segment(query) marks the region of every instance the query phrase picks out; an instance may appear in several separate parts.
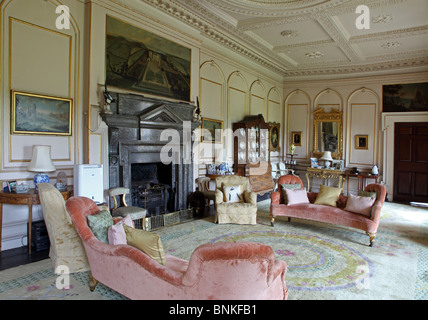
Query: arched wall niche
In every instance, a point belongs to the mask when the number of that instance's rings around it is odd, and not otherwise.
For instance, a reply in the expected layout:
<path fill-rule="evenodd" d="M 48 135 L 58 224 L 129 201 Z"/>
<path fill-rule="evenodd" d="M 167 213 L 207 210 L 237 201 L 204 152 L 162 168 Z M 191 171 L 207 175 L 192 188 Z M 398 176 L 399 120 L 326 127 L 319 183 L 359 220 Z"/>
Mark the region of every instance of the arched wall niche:
<path fill-rule="evenodd" d="M 292 143 L 291 139 L 294 132 L 300 133 L 301 137 L 301 144 L 296 146 L 294 159 L 308 159 L 310 156 L 310 151 L 312 147 L 311 130 L 310 118 L 311 108 L 311 99 L 309 94 L 303 90 L 297 89 L 288 94 L 285 100 L 284 124 L 286 124 L 283 132 L 284 142 L 283 146 L 284 154 L 288 152 L 289 145 Z"/>

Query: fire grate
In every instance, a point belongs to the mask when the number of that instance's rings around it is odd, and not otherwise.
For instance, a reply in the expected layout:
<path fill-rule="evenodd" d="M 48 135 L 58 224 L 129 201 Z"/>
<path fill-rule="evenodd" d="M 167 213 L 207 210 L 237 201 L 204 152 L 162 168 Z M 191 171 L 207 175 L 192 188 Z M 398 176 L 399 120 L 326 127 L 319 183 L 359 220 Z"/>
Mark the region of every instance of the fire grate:
<path fill-rule="evenodd" d="M 154 216 L 147 217 L 143 219 L 145 225 L 144 229 L 148 231 L 159 229 L 168 226 L 190 221 L 194 219 L 193 208 L 189 208 L 175 212 Z M 135 224 L 136 226 L 141 228 L 141 222 Z"/>

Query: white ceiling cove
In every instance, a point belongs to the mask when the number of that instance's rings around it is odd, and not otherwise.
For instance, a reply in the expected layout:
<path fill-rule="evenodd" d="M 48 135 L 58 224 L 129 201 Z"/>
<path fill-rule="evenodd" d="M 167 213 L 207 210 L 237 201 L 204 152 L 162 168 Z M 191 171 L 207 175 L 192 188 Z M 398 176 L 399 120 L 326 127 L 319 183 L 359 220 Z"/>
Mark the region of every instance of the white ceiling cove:
<path fill-rule="evenodd" d="M 331 0 L 146 0 L 140 0 L 153 6 L 196 28 L 200 33 L 265 66 L 289 79 L 315 79 L 385 74 L 390 73 L 419 72 L 428 70 L 428 0 L 383 0 L 375 1 Z M 356 9 L 363 4 L 362 11 Z"/>

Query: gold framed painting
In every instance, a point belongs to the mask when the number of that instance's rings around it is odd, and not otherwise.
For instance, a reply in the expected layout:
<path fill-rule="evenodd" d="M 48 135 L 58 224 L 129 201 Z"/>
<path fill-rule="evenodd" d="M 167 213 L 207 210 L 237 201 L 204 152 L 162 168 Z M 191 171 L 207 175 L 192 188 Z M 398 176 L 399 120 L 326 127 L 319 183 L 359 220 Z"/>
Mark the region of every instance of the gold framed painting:
<path fill-rule="evenodd" d="M 368 150 L 368 135 L 356 135 L 355 140 L 355 149 L 364 150 Z"/>
<path fill-rule="evenodd" d="M 111 16 L 106 15 L 106 36 L 105 59 L 106 85 L 132 91 L 137 91 L 157 96 L 165 97 L 183 101 L 190 101 L 192 54 L 192 49 L 184 46 L 180 42 L 175 42 Z"/>
<path fill-rule="evenodd" d="M 280 149 L 280 123 L 273 122 L 269 122 L 270 127 L 269 134 L 269 139 L 270 151 L 279 151 Z"/>
<path fill-rule="evenodd" d="M 291 131 L 291 143 L 295 145 L 296 146 L 302 146 L 302 132 L 293 131 L 292 133 Z"/>
<path fill-rule="evenodd" d="M 221 143 L 222 143 L 223 131 L 223 121 L 219 120 L 212 119 L 206 118 L 202 118 L 202 142 Z"/>
<path fill-rule="evenodd" d="M 50 135 L 57 135 L 72 136 L 72 131 L 73 100 L 69 98 L 63 98 L 39 94 L 23 92 L 13 90 L 11 93 L 11 134 L 27 134 Z"/>

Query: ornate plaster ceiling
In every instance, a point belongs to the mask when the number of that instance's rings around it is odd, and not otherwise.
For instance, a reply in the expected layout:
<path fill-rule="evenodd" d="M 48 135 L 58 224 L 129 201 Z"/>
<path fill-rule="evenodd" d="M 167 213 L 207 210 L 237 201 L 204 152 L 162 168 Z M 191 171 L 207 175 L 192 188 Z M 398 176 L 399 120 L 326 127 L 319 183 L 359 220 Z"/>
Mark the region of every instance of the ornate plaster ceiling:
<path fill-rule="evenodd" d="M 171 0 L 140 0 L 153 6 L 196 28 L 200 33 L 282 75 L 286 79 L 295 80 L 375 75 L 382 74 L 428 71 L 428 0 L 379 0 L 375 1 L 335 0 Z M 359 5 L 366 5 L 370 11 L 355 12 Z M 367 19 L 361 21 L 363 13 Z M 361 30 L 361 24 L 368 28 Z"/>

